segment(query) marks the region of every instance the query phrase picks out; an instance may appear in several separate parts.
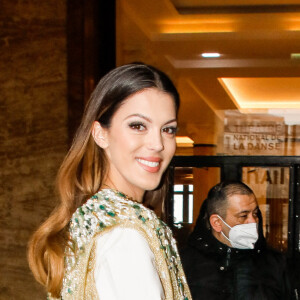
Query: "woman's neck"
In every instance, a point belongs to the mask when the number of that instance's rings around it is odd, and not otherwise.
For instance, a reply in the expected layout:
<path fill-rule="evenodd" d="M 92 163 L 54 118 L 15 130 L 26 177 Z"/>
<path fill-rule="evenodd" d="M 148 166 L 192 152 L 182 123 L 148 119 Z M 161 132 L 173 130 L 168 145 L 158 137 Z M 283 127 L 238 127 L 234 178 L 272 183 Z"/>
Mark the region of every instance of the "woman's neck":
<path fill-rule="evenodd" d="M 123 188 L 123 189 L 109 180 L 105 180 L 102 185 L 100 189 L 104 189 L 107 188 L 118 191 L 124 194 L 129 198 L 133 199 L 133 200 L 138 202 L 141 203 L 143 202 L 144 193 L 146 192 L 142 191 L 134 191 L 131 189 L 127 187 L 128 188 Z"/>

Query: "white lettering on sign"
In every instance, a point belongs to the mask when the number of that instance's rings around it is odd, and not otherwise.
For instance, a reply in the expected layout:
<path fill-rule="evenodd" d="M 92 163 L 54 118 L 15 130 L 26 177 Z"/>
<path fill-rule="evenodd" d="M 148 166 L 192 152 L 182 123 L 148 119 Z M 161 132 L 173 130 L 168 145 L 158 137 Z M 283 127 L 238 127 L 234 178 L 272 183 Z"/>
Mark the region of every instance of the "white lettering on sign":
<path fill-rule="evenodd" d="M 284 155 L 285 137 L 285 131 L 286 127 L 283 118 L 267 115 L 260 115 L 242 114 L 236 111 L 225 111 L 224 128 L 224 132 L 222 137 L 219 141 L 219 145 L 218 152 L 231 155 Z"/>
<path fill-rule="evenodd" d="M 289 167 L 243 167 L 243 181 L 252 188 L 257 198 L 261 198 L 265 199 L 269 198 L 278 199 L 287 199 L 289 196 Z"/>

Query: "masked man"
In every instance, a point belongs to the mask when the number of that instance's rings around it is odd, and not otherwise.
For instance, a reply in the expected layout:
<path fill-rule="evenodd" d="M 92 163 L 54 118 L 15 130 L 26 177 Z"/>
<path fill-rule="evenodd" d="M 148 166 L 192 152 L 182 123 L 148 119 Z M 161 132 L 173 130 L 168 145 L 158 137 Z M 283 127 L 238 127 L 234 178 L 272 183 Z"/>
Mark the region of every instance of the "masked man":
<path fill-rule="evenodd" d="M 182 252 L 182 262 L 192 294 L 194 300 L 269 300 L 283 300 L 294 299 L 290 293 L 290 285 L 286 269 L 286 264 L 283 255 L 267 247 L 262 230 L 262 217 L 253 191 L 246 185 L 240 182 L 221 182 L 210 190 L 207 198 L 203 204 L 194 230 L 189 238 L 188 245 Z"/>

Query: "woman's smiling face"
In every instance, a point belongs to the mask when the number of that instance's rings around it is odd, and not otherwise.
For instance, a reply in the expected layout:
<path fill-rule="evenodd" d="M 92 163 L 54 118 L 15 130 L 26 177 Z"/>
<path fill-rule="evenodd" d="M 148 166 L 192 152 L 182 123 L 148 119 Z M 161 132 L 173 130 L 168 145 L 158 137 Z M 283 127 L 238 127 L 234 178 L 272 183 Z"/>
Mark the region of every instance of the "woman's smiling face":
<path fill-rule="evenodd" d="M 97 144 L 105 150 L 108 160 L 109 171 L 105 183 L 111 187 L 113 187 L 141 202 L 145 190 L 154 190 L 159 185 L 162 175 L 166 169 L 175 152 L 176 146 L 175 136 L 177 127 L 176 112 L 174 100 L 171 95 L 154 88 L 150 88 L 134 94 L 125 100 L 117 111 L 113 115 L 109 128 L 102 128 L 99 123 L 95 122 L 93 130 L 93 135 Z"/>

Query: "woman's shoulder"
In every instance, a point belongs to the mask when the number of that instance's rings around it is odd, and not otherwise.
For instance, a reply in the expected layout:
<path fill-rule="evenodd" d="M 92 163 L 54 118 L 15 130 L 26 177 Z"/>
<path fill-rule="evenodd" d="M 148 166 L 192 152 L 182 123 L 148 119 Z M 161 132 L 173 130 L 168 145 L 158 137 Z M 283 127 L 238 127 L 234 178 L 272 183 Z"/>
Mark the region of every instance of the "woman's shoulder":
<path fill-rule="evenodd" d="M 153 212 L 141 204 L 131 200 L 125 195 L 120 192 L 108 189 L 105 189 L 100 191 L 87 200 L 85 203 L 76 210 L 71 219 L 71 223 L 80 224 L 82 221 L 85 228 L 94 225 L 94 221 L 101 229 L 107 225 L 115 224 L 113 220 L 128 218 L 131 214 L 133 217 L 139 215 L 139 213 L 148 214 L 148 219 L 151 214 L 153 218 Z"/>
<path fill-rule="evenodd" d="M 153 211 L 147 208 L 142 204 L 131 200 L 121 193 L 120 192 L 108 189 L 104 189 L 95 194 L 76 210 L 71 219 L 69 227 L 70 238 L 77 243 L 79 248 L 83 247 L 90 239 L 98 233 L 112 227 L 117 225 L 130 224 L 147 227 L 157 230 L 161 229 L 168 230 L 166 225 L 157 217 Z"/>

